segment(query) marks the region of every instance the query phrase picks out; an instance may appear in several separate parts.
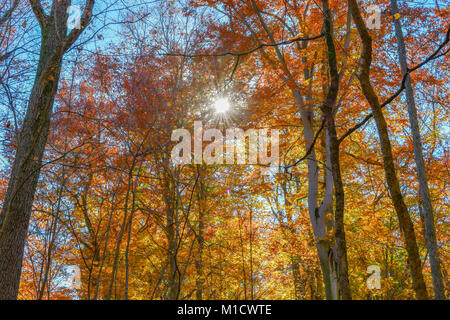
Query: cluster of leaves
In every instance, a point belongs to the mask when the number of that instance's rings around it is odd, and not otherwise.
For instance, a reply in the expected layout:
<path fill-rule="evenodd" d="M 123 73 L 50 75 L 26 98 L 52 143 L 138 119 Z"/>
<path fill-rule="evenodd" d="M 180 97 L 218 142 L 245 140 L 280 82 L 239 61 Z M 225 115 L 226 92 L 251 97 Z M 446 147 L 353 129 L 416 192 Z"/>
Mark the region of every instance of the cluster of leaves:
<path fill-rule="evenodd" d="M 260 45 L 319 35 L 322 31 L 322 13 L 315 1 L 257 1 L 259 11 L 254 10 L 254 1 L 175 1 L 149 8 L 142 7 L 123 27 L 113 46 L 91 53 L 78 50 L 76 59 L 67 64 L 57 96 L 51 130 L 34 205 L 24 260 L 19 298 L 28 299 L 325 299 L 324 284 L 315 245 L 316 241 L 308 212 L 308 175 L 306 161 L 297 162 L 307 153 L 299 107 L 291 93 L 296 90 L 307 96 L 316 133 L 322 121 L 320 106 L 325 99 L 328 82 L 325 41 L 321 38 L 307 42 L 296 41 L 275 47 Z M 353 296 L 358 299 L 407 299 L 414 298 L 405 250 L 394 209 L 385 184 L 382 158 L 374 125 L 369 123 L 341 142 L 341 169 L 346 193 L 345 220 L 350 280 Z M 421 121 L 424 149 L 444 279 L 449 266 L 448 123 L 448 57 L 443 57 L 412 74 Z M 270 128 L 280 130 L 280 171 L 265 177 L 258 166 L 228 165 L 175 165 L 170 161 L 173 130 L 183 127 L 192 131 L 194 120 L 213 127 Z M 368 106 L 357 82 L 360 49 L 356 31 L 351 23 L 345 1 L 331 1 L 342 89 L 336 119 L 338 136 L 342 136 L 368 114 Z M 384 110 L 392 137 L 393 151 L 403 193 L 415 227 L 427 285 L 432 288 L 414 158 L 405 101 L 399 98 Z M 446 31 L 447 10 L 403 6 L 401 12 L 412 66 L 428 57 Z M 396 91 L 402 78 L 396 55 L 396 45 L 391 18 L 383 15 L 382 28 L 374 32 L 374 62 L 371 81 L 380 96 L 386 98 Z M 320 195 L 325 194 L 327 160 L 325 135 L 322 131 L 316 142 Z M 382 290 L 370 290 L 366 285 L 369 265 L 380 265 Z M 215 98 L 224 96 L 232 102 L 233 110 L 219 118 L 210 107 Z M 74 289 L 66 282 L 69 266 L 79 266 L 82 286 Z M 4 158 L 12 162 L 14 151 L 14 136 L 11 132 Z M 0 174 L 0 200 L 6 192 L 8 169 Z M 305 76 L 305 69 L 315 71 L 313 80 Z M 385 8 L 390 1 L 380 1 Z"/>

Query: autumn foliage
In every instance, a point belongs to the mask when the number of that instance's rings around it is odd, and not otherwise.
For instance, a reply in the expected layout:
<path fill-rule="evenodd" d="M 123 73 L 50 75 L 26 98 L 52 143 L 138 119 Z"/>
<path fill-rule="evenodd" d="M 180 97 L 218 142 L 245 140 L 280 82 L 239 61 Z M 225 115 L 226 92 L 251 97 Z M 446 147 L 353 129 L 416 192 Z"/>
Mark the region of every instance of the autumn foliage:
<path fill-rule="evenodd" d="M 336 197 L 331 170 L 328 117 L 333 117 L 339 145 L 338 159 L 345 198 L 343 221 L 349 286 L 352 299 L 416 299 L 403 235 L 385 176 L 385 159 L 381 150 L 377 127 L 372 118 L 352 131 L 372 110 L 360 84 L 362 42 L 346 1 L 191 0 L 187 1 L 161 1 L 157 6 L 143 5 L 126 12 L 114 29 L 96 31 L 95 19 L 87 34 L 95 34 L 66 56 L 54 104 L 50 129 L 33 204 L 21 274 L 18 299 L 312 299 L 341 298 L 344 293 L 338 286 L 335 297 L 326 284 L 324 260 L 332 264 L 330 272 L 340 278 L 340 263 L 335 271 L 336 255 Z M 450 257 L 449 236 L 449 59 L 447 43 L 435 57 L 410 74 L 415 96 L 442 276 L 448 298 Z M 258 165 L 176 165 L 171 161 L 172 131 L 182 127 L 192 132 L 195 120 L 223 131 L 230 127 L 279 129 L 280 135 L 280 167 L 266 176 Z M 405 96 L 402 92 L 382 109 L 387 124 L 396 171 L 403 199 L 414 227 L 422 271 L 429 298 L 435 294 L 426 238 L 425 224 Z M 400 3 L 400 12 L 410 69 L 428 59 L 448 35 L 449 8 Z M 376 1 L 383 9 L 380 29 L 369 30 L 373 49 L 370 82 L 382 104 L 398 91 L 403 81 L 389 0 Z M 4 122 L 2 127 L 3 151 L 0 178 L 0 201 L 4 201 L 19 137 L 11 112 L 0 106 Z M 330 48 L 324 25 L 324 3 L 329 3 L 336 65 L 339 76 L 339 88 L 332 115 L 326 114 L 324 106 L 330 91 Z M 379 266 L 381 289 L 370 288 L 368 266 Z M 231 110 L 221 115 L 211 107 L 221 96 L 230 100 Z M 74 266 L 80 269 L 80 283 L 72 283 Z M 316 197 L 312 200 L 311 177 L 317 180 Z M 364 19 L 368 18 L 367 5 L 359 4 Z M 320 254 L 327 247 L 326 259 Z M 308 135 L 307 120 L 312 134 Z"/>

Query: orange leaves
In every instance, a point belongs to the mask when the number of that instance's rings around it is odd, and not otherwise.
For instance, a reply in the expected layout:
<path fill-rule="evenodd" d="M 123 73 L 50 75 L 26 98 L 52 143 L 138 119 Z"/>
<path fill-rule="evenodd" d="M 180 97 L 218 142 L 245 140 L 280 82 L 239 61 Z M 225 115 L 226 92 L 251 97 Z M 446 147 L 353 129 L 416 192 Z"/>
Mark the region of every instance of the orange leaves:
<path fill-rule="evenodd" d="M 177 278 L 170 278 L 174 268 L 182 274 L 180 298 L 193 299 L 201 282 L 204 299 L 249 298 L 251 282 L 257 299 L 295 299 L 294 268 L 306 288 L 306 298 L 324 298 L 322 278 L 316 245 L 318 241 L 333 244 L 335 239 L 334 202 L 322 217 L 326 226 L 317 238 L 312 227 L 317 213 L 308 211 L 309 206 L 323 202 L 329 169 L 325 129 L 318 136 L 312 156 L 288 168 L 307 153 L 305 124 L 310 119 L 313 135 L 317 133 L 324 117 L 320 108 L 326 100 L 330 82 L 324 39 L 276 46 L 272 43 L 321 34 L 323 13 L 317 5 L 306 1 L 256 1 L 262 20 L 251 2 L 230 0 L 215 1 L 197 0 L 181 11 L 176 1 L 166 2 L 163 8 L 149 8 L 149 19 L 137 19 L 120 29 L 122 38 L 108 38 L 116 43 L 100 49 L 63 72 L 41 179 L 35 204 L 21 291 L 24 297 L 32 297 L 40 274 L 36 266 L 45 266 L 48 239 L 55 233 L 54 262 L 51 268 L 51 299 L 73 298 L 74 291 L 53 286 L 65 265 L 80 265 L 83 285 L 75 294 L 83 299 L 92 298 L 98 288 L 98 299 L 106 299 L 110 285 L 113 289 L 112 298 L 124 299 L 126 282 L 130 299 L 168 299 L 168 287 L 178 287 Z M 355 298 L 364 300 L 370 293 L 365 284 L 368 264 L 379 264 L 386 273 L 380 293 L 385 298 L 412 298 L 399 229 L 386 185 L 375 122 L 370 120 L 340 144 L 340 163 L 345 192 L 345 227 L 351 280 Z M 171 133 L 178 128 L 190 129 L 197 119 L 212 127 L 275 128 L 280 130 L 280 169 L 272 175 L 262 176 L 258 166 L 204 165 L 175 166 L 170 162 Z M 449 242 L 445 232 L 448 153 L 445 149 L 448 93 L 446 89 L 448 68 L 438 60 L 435 66 L 414 72 L 412 78 L 419 101 L 418 108 L 437 226 L 439 243 Z M 347 28 L 346 2 L 334 0 L 329 2 L 333 13 L 340 87 L 335 117 L 338 138 L 369 114 L 369 107 L 358 83 L 360 46 L 354 27 Z M 400 97 L 383 110 L 388 122 L 397 170 L 417 231 L 421 228 L 412 146 L 405 103 Z M 401 73 L 396 61 L 395 44 L 389 24 L 373 34 L 374 62 L 370 79 L 382 101 L 398 89 Z M 412 65 L 428 53 L 441 34 L 440 17 L 434 12 L 418 8 L 402 14 Z M 236 112 L 224 123 L 212 116 L 211 101 L 222 94 L 236 101 Z M 240 57 L 235 69 L 236 56 L 216 56 L 221 53 L 250 51 L 262 44 L 267 46 Z M 310 185 L 308 167 L 317 162 L 317 186 Z M 9 114 L 2 120 L 5 133 L 17 130 Z M 164 56 L 167 52 L 207 55 L 202 57 Z M 8 182 L 3 172 L 0 181 L 1 199 Z M 54 233 L 49 226 L 57 211 L 59 215 Z M 426 252 L 423 238 L 419 238 L 420 252 Z M 108 35 L 94 34 L 101 41 Z"/>

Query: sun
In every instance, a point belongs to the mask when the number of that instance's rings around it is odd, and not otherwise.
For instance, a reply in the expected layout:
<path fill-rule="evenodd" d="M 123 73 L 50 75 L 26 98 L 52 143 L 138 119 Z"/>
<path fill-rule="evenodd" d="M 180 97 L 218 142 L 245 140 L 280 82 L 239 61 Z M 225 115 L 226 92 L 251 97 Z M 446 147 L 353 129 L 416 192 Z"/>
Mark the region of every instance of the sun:
<path fill-rule="evenodd" d="M 230 110 L 231 108 L 229 101 L 225 98 L 221 98 L 219 99 L 218 99 L 214 102 L 214 106 L 216 113 L 220 113 L 223 114 Z"/>

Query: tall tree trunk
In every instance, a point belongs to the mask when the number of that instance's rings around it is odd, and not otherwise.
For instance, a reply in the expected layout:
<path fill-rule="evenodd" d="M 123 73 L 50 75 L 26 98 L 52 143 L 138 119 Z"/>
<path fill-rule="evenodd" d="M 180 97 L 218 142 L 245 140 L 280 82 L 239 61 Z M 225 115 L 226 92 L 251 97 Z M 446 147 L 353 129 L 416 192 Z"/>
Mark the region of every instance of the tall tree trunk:
<path fill-rule="evenodd" d="M 70 5 L 70 0 L 53 1 L 49 17 L 47 16 L 38 0 L 30 0 L 30 4 L 41 27 L 41 47 L 37 73 L 30 97 L 26 114 L 18 140 L 17 150 L 0 219 L 0 299 L 17 299 L 23 256 L 33 201 L 42 164 L 42 160 L 49 131 L 51 114 L 60 76 L 63 55 L 81 33 L 81 29 L 75 29 L 67 36 L 67 9 Z M 88 0 L 81 22 L 85 27 L 89 22 L 95 0 Z"/>
<path fill-rule="evenodd" d="M 300 256 L 290 255 L 291 267 L 292 274 L 293 276 L 293 280 L 295 295 L 295 299 L 298 300 L 304 300 L 306 296 L 306 279 L 303 279 L 301 275 L 300 266 Z"/>
<path fill-rule="evenodd" d="M 167 222 L 168 244 L 168 251 L 169 273 L 169 289 L 168 296 L 169 300 L 176 300 L 178 295 L 178 290 L 177 275 L 178 269 L 176 259 L 177 251 L 176 253 L 177 243 L 175 225 L 175 211 L 172 207 L 167 210 Z"/>
<path fill-rule="evenodd" d="M 109 236 L 111 229 L 111 224 L 113 215 L 115 210 L 114 209 L 114 204 L 117 192 L 119 187 L 117 187 L 113 192 L 111 200 L 111 206 L 108 219 L 108 223 L 106 229 L 105 244 L 104 244 L 102 256 L 101 261 L 99 268 L 98 275 L 96 281 L 95 291 L 94 295 L 93 300 L 97 300 L 100 287 L 100 284 L 102 272 L 106 257 L 106 254 L 108 246 Z M 120 186 L 120 183 L 118 183 L 118 186 Z"/>
<path fill-rule="evenodd" d="M 332 249 L 333 245 L 333 239 L 327 238 L 326 235 L 329 225 L 326 220 L 326 214 L 332 212 L 333 190 L 333 177 L 330 170 L 326 170 L 325 174 L 327 183 L 324 198 L 320 206 L 318 206 L 318 167 L 316 159 L 314 144 L 313 114 L 312 105 L 306 103 L 311 97 L 303 96 L 300 92 L 297 85 L 291 85 L 297 82 L 290 72 L 280 48 L 274 46 L 276 54 L 281 64 L 281 68 L 285 79 L 291 87 L 294 97 L 299 108 L 303 124 L 304 134 L 306 145 L 306 149 L 310 151 L 307 158 L 308 168 L 308 210 L 314 233 L 316 240 L 316 246 L 323 274 L 327 299 L 332 300 L 337 299 L 337 271 Z M 273 35 L 264 20 L 255 0 L 252 0 L 253 7 L 261 24 L 270 40 L 272 44 L 276 43 Z M 312 79 L 313 68 L 304 68 L 304 78 L 307 81 Z M 302 45 L 299 49 L 306 49 L 308 43 L 305 41 Z M 268 58 L 263 48 L 262 53 L 265 58 Z M 327 153 L 329 153 L 329 143 L 327 146 Z M 302 62 L 307 62 L 305 57 Z"/>
<path fill-rule="evenodd" d="M 325 170 L 326 189 L 322 204 L 318 206 L 319 167 L 318 166 L 314 144 L 313 113 L 311 105 L 309 105 L 307 110 L 302 109 L 305 104 L 304 99 L 297 90 L 293 92 L 299 107 L 303 125 L 304 134 L 306 145 L 306 150 L 312 149 L 307 158 L 308 174 L 308 210 L 316 242 L 316 246 L 322 271 L 325 288 L 325 292 L 327 300 L 335 300 L 338 298 L 337 291 L 337 271 L 334 259 L 332 240 L 327 238 L 326 234 L 330 227 L 326 219 L 326 214 L 332 212 L 333 188 L 333 177 L 330 170 Z M 327 154 L 329 154 L 329 142 L 327 138 Z"/>
<path fill-rule="evenodd" d="M 414 154 L 418 177 L 419 185 L 419 191 L 421 196 L 425 226 L 425 236 L 428 250 L 428 254 L 430 258 L 431 272 L 433 281 L 435 298 L 441 300 L 445 300 L 445 289 L 442 277 L 437 245 L 432 204 L 431 202 L 426 173 L 426 169 L 423 154 L 423 150 L 414 95 L 414 91 L 409 74 L 407 76 L 405 84 L 406 99 L 414 147 Z M 406 74 L 408 69 L 407 60 L 407 56 L 401 23 L 400 19 L 394 19 L 395 32 L 398 45 L 398 54 L 403 76 Z M 394 16 L 399 12 L 396 0 L 391 0 L 392 15 Z"/>
<path fill-rule="evenodd" d="M 242 233 L 242 227 L 244 219 L 244 217 L 239 214 L 238 213 L 239 234 L 241 257 L 242 268 L 243 284 L 244 296 L 244 300 L 247 300 L 247 276 L 245 256 L 243 236 Z"/>
<path fill-rule="evenodd" d="M 49 27 L 50 30 L 43 30 L 41 54 L 38 67 L 38 71 L 31 95 L 27 112 L 19 137 L 16 155 L 0 220 L 0 299 L 15 299 L 18 292 L 24 249 L 32 206 L 45 147 L 49 131 L 50 121 L 50 116 L 60 76 L 62 53 L 58 52 L 55 28 Z M 56 59 L 50 63 L 49 58 L 54 54 Z"/>
<path fill-rule="evenodd" d="M 60 186 L 58 192 L 58 198 L 57 203 L 56 210 L 52 212 L 53 214 L 51 219 L 50 234 L 50 240 L 46 259 L 45 264 L 44 278 L 41 287 L 39 288 L 39 292 L 37 300 L 42 300 L 47 285 L 47 290 L 48 294 L 50 290 L 48 283 L 49 277 L 52 261 L 52 256 L 55 243 L 58 233 L 57 229 L 59 221 L 60 210 L 62 198 L 62 193 L 65 186 L 66 179 L 65 178 L 65 168 L 63 165 L 62 170 L 62 176 Z"/>
<path fill-rule="evenodd" d="M 381 105 L 372 85 L 370 81 L 370 69 L 372 61 L 372 40 L 362 17 L 358 6 L 355 0 L 348 0 L 352 15 L 362 42 L 363 48 L 360 61 L 361 67 L 359 75 L 359 79 L 363 93 L 371 107 L 375 120 L 380 141 L 386 179 L 391 196 L 399 222 L 400 228 L 403 234 L 408 255 L 408 262 L 410 269 L 413 282 L 413 287 L 418 299 L 428 299 L 428 296 L 422 272 L 422 266 L 417 244 L 413 223 L 409 214 L 400 189 L 400 185 L 396 173 L 388 130 L 387 124 L 382 111 Z"/>
<path fill-rule="evenodd" d="M 329 70 L 331 81 L 328 90 L 326 101 L 322 106 L 330 145 L 329 152 L 335 192 L 335 237 L 336 241 L 334 249 L 336 262 L 338 270 L 339 293 L 341 298 L 347 300 L 351 300 L 351 293 L 348 275 L 348 270 L 347 251 L 344 227 L 344 212 L 345 196 L 340 167 L 340 161 L 339 157 L 340 153 L 335 123 L 336 103 L 339 90 L 339 75 L 337 67 L 337 60 L 335 47 L 333 37 L 333 22 L 330 10 L 328 4 L 328 0 L 322 0 L 323 8 L 324 24 Z"/>
<path fill-rule="evenodd" d="M 316 246 L 322 272 L 325 289 L 325 295 L 327 300 L 334 300 L 338 299 L 338 280 L 337 267 L 333 251 L 333 239 L 327 237 L 327 231 L 332 228 L 332 221 L 328 221 L 326 217 L 328 213 L 332 214 L 333 192 L 333 175 L 331 170 L 325 170 L 325 194 L 319 207 L 318 204 L 319 169 L 314 145 L 314 116 L 310 100 L 310 96 L 302 96 L 299 91 L 293 89 L 293 94 L 299 107 L 303 125 L 303 131 L 306 150 L 310 150 L 307 160 L 308 174 L 308 210 L 316 242 Z M 327 131 L 326 148 L 327 167 L 331 167 L 331 160 L 330 156 L 331 150 L 331 145 Z M 304 68 L 304 76 L 306 81 L 312 80 L 313 74 L 313 69 Z M 306 49 L 306 42 L 302 48 Z M 303 106 L 307 106 L 306 110 Z"/>
<path fill-rule="evenodd" d="M 116 279 L 119 261 L 120 249 L 124 233 L 127 228 L 127 224 L 129 220 L 128 215 L 128 209 L 130 197 L 130 193 L 132 192 L 133 184 L 133 172 L 136 165 L 136 159 L 137 155 L 134 155 L 132 163 L 128 173 L 127 186 L 127 191 L 125 196 L 124 215 L 118 236 L 116 243 L 115 250 L 114 259 L 110 282 L 108 290 L 106 297 L 106 301 L 111 299 L 113 287 L 116 283 L 117 279 Z"/>
<path fill-rule="evenodd" d="M 128 225 L 128 231 L 126 248 L 125 253 L 125 297 L 124 295 L 125 300 L 129 300 L 129 277 L 130 273 L 129 260 L 129 255 L 132 232 L 133 219 L 135 213 L 137 188 L 139 181 L 139 177 L 142 167 L 144 159 L 142 159 L 140 163 L 134 183 L 132 194 L 132 199 L 131 210 Z"/>
<path fill-rule="evenodd" d="M 250 245 L 249 243 L 250 255 L 249 259 L 250 269 L 250 296 L 251 300 L 254 300 L 254 283 L 253 264 L 253 216 L 253 212 L 251 206 L 249 209 L 250 228 L 249 233 L 250 231 L 249 239 Z"/>
<path fill-rule="evenodd" d="M 166 180 L 167 178 L 165 194 L 164 196 L 167 207 L 166 212 L 166 224 L 168 244 L 168 262 L 169 270 L 168 283 L 169 287 L 168 298 L 170 300 L 177 300 L 179 293 L 179 286 L 180 274 L 177 263 L 178 239 L 178 230 L 177 204 L 174 199 L 175 195 L 175 187 L 172 182 L 171 177 L 167 175 Z"/>
<path fill-rule="evenodd" d="M 196 300 L 203 300 L 203 285 L 204 281 L 203 276 L 203 261 L 204 239 L 204 228 L 206 204 L 206 194 L 205 196 L 203 173 L 200 166 L 198 166 L 199 174 L 199 180 L 198 203 L 198 230 L 196 235 L 196 239 L 198 248 L 195 265 L 197 275 L 196 276 Z"/>

